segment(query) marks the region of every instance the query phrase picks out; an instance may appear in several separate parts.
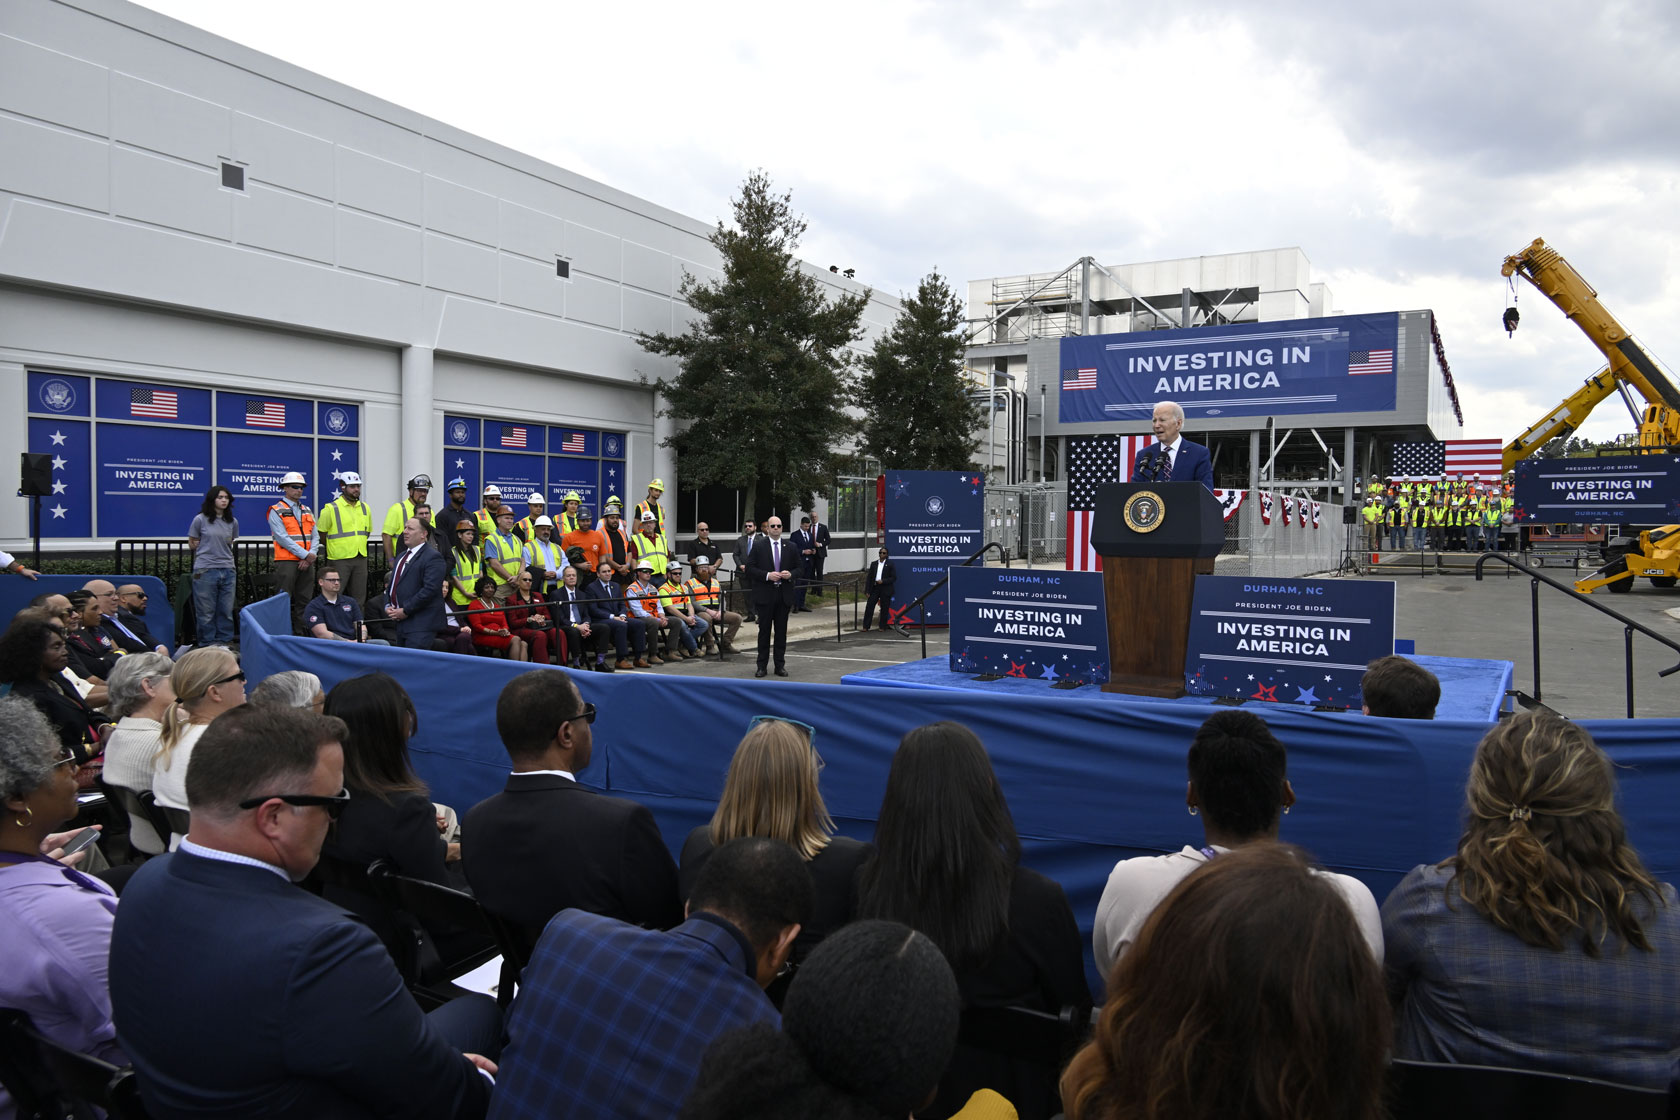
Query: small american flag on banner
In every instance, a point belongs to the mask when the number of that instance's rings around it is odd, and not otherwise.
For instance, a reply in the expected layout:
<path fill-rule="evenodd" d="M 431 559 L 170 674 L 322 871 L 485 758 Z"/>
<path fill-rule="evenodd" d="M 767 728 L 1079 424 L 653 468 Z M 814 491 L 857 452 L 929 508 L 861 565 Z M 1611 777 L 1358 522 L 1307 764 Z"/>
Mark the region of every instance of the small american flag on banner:
<path fill-rule="evenodd" d="M 132 388 L 131 393 L 130 409 L 131 416 L 158 419 L 178 419 L 178 401 L 176 392 L 149 388 Z"/>
<path fill-rule="evenodd" d="M 561 451 L 569 453 L 583 453 L 586 448 L 586 438 L 584 433 L 579 432 L 573 433 L 568 432 L 563 435 L 561 446 Z"/>
<path fill-rule="evenodd" d="M 503 427 L 501 431 L 500 443 L 502 447 L 527 448 L 527 429 L 523 427 Z"/>
<path fill-rule="evenodd" d="M 1387 374 L 1393 372 L 1393 363 L 1394 351 L 1390 349 L 1374 350 L 1350 351 L 1348 373 L 1354 375 Z"/>
<path fill-rule="evenodd" d="M 1062 389 L 1067 390 L 1093 390 L 1097 388 L 1097 368 L 1092 367 L 1063 371 Z"/>
<path fill-rule="evenodd" d="M 284 428 L 286 423 L 286 412 L 284 403 L 247 398 L 245 409 L 245 421 L 247 426 Z"/>

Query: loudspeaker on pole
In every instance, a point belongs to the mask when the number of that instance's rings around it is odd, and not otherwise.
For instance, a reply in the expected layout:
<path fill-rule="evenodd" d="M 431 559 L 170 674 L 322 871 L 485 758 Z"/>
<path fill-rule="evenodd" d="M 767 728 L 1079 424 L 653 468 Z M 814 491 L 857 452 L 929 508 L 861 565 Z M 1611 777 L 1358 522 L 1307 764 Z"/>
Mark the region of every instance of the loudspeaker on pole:
<path fill-rule="evenodd" d="M 23 496 L 50 496 L 52 492 L 51 458 L 49 454 L 37 454 L 24 452 L 21 456 L 21 470 L 20 491 Z"/>

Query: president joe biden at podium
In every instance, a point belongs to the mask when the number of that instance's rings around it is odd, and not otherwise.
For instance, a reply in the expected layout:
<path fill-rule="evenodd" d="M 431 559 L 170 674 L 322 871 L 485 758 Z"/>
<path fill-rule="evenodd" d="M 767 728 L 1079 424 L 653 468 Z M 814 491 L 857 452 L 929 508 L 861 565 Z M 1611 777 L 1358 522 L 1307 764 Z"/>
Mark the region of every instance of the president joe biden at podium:
<path fill-rule="evenodd" d="M 1134 482 L 1156 481 L 1199 482 L 1212 491 L 1214 484 L 1210 453 L 1207 447 L 1184 439 L 1181 434 L 1185 414 L 1179 404 L 1163 400 L 1153 408 L 1152 429 L 1157 442 L 1140 450 L 1135 458 L 1131 477 Z"/>

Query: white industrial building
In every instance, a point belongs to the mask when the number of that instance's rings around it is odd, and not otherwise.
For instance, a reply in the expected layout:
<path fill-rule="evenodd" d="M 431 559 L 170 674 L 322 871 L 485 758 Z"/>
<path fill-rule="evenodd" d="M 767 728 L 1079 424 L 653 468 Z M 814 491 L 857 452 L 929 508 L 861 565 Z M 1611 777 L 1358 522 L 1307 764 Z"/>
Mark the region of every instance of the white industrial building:
<path fill-rule="evenodd" d="M 282 470 L 305 469 L 317 507 L 332 496 L 331 471 L 358 468 L 377 517 L 416 472 L 444 480 L 527 482 L 637 500 L 651 476 L 667 480 L 666 505 L 686 532 L 699 501 L 682 493 L 648 381 L 675 371 L 636 345 L 636 331 L 682 331 L 693 313 L 677 294 L 684 275 L 715 276 L 712 222 L 676 213 L 121 0 L 9 0 L 0 7 L 0 403 L 4 447 L 53 454 L 54 489 L 42 517 L 47 549 L 106 547 L 116 537 L 182 536 L 210 481 L 232 486 L 251 534 Z M 25 501 L 0 503 L 0 542 L 13 551 L 31 536 Z M 876 295 L 865 312 L 866 345 L 899 314 L 897 300 Z M 808 271 L 832 291 L 859 291 L 863 284 L 812 266 Z M 727 539 L 744 510 L 708 514 Z"/>

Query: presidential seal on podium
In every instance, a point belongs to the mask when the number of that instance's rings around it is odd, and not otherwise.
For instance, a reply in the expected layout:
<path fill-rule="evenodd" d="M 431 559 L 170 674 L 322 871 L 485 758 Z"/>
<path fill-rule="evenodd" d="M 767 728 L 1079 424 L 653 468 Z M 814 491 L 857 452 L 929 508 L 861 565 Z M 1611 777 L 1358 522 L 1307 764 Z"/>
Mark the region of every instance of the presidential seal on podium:
<path fill-rule="evenodd" d="M 1125 502 L 1122 511 L 1124 521 L 1127 527 L 1137 533 L 1149 533 L 1160 527 L 1164 520 L 1164 503 L 1159 494 L 1151 490 L 1140 490 L 1130 495 Z"/>

